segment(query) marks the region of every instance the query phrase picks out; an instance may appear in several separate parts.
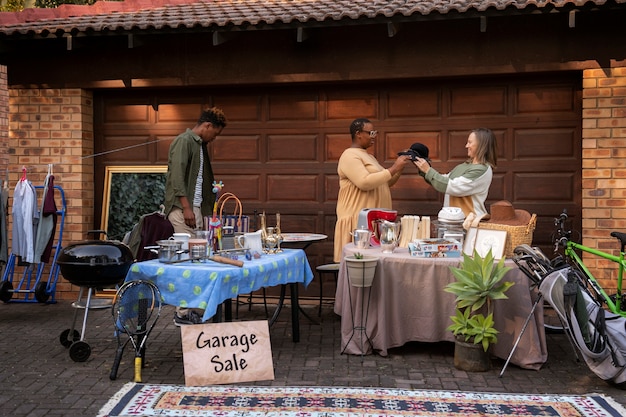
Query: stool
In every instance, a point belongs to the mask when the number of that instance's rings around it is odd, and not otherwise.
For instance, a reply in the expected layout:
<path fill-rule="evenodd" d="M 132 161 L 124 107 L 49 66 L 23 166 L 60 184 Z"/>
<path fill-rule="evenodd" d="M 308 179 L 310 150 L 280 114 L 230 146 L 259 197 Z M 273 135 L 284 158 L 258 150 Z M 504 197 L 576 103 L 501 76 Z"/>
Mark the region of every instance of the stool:
<path fill-rule="evenodd" d="M 316 270 L 320 277 L 319 310 L 317 315 L 321 317 L 322 306 L 323 292 L 323 274 L 333 274 L 334 276 L 335 285 L 337 285 L 339 269 L 340 265 L 339 263 L 332 263 L 330 264 L 325 264 L 317 266 Z"/>

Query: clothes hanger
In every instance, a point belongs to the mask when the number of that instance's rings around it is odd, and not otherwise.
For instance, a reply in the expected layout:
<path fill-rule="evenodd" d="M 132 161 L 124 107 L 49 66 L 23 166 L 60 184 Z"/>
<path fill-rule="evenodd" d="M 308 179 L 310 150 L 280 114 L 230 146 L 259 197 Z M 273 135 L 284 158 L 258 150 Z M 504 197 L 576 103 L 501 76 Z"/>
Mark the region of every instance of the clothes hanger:
<path fill-rule="evenodd" d="M 27 179 L 26 174 L 26 167 L 24 166 L 22 166 L 22 175 L 20 181 L 25 181 Z"/>

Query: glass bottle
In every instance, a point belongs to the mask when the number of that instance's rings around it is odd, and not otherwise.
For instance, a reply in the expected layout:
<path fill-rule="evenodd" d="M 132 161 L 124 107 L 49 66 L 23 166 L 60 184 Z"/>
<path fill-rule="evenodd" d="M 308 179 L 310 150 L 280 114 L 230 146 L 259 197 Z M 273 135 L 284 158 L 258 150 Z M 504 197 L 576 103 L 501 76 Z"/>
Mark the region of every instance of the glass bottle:
<path fill-rule="evenodd" d="M 276 212 L 276 226 L 274 232 L 276 240 L 276 248 L 275 252 L 277 253 L 282 252 L 281 246 L 282 240 L 283 242 L 283 237 L 281 233 L 280 218 L 280 213 Z"/>

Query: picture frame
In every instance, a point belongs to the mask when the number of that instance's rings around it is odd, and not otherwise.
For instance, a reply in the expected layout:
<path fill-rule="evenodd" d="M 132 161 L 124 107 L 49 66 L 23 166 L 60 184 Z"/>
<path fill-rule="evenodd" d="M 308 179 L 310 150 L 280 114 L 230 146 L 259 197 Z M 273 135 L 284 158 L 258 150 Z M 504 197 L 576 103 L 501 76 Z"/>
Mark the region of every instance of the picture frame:
<path fill-rule="evenodd" d="M 466 234 L 463 247 L 463 253 L 469 256 L 473 256 L 473 253 L 476 241 L 476 236 L 478 229 L 477 227 L 471 227 L 467 230 Z"/>
<path fill-rule="evenodd" d="M 495 260 L 500 260 L 503 255 L 508 232 L 505 230 L 482 229 L 478 228 L 476 234 L 475 243 L 472 252 L 475 250 L 481 257 L 485 257 L 491 248 L 491 250 Z"/>
<path fill-rule="evenodd" d="M 105 167 L 101 224 L 101 229 L 107 232 L 108 239 L 122 240 L 123 234 L 132 222 L 138 220 L 141 215 L 158 210 L 164 196 L 162 192 L 145 192 L 147 183 L 157 182 L 158 188 L 164 188 L 167 165 L 151 165 L 149 166 L 109 166 Z M 126 196 L 121 196 L 117 189 L 119 185 L 129 183 L 136 185 L 137 190 L 128 190 L 128 194 L 133 196 L 134 201 L 130 202 Z M 153 203 L 156 198 L 159 203 Z"/>

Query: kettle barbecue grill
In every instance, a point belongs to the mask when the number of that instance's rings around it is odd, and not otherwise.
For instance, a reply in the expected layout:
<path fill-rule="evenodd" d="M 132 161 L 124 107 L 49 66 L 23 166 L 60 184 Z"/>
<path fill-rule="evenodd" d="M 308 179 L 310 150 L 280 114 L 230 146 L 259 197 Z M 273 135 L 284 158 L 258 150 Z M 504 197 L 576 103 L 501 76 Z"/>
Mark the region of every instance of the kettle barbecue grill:
<path fill-rule="evenodd" d="M 84 341 L 89 308 L 103 308 L 103 305 L 92 305 L 92 295 L 95 289 L 113 288 L 123 281 L 134 260 L 132 252 L 128 246 L 118 241 L 108 240 L 90 240 L 69 245 L 62 250 L 57 260 L 63 277 L 71 283 L 80 287 L 78 298 L 72 305 L 75 309 L 72 327 L 63 331 L 60 336 L 60 341 L 63 346 L 69 349 L 70 358 L 76 362 L 84 362 L 89 358 L 91 351 L 89 344 Z M 85 309 L 81 333 L 75 329 L 78 310 L 84 306 Z M 82 302 L 85 288 L 87 292 L 86 301 Z M 112 307 L 109 302 L 104 308 Z"/>

